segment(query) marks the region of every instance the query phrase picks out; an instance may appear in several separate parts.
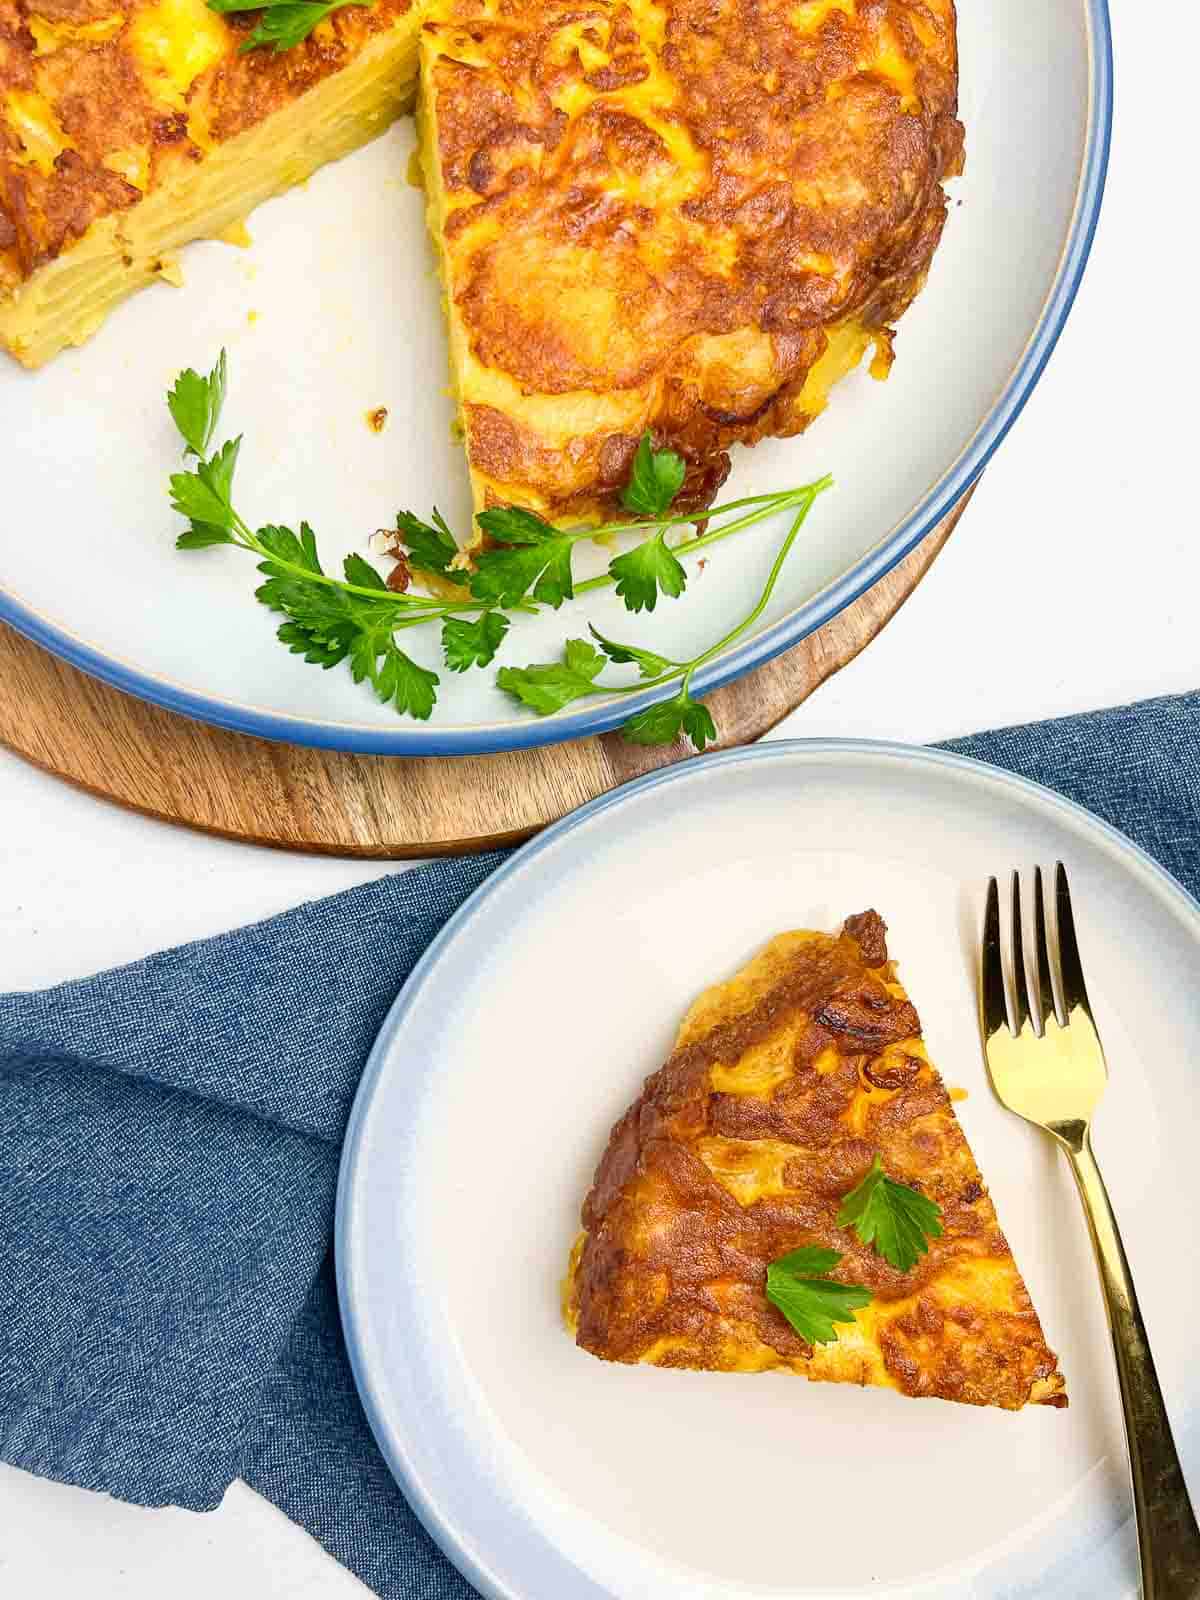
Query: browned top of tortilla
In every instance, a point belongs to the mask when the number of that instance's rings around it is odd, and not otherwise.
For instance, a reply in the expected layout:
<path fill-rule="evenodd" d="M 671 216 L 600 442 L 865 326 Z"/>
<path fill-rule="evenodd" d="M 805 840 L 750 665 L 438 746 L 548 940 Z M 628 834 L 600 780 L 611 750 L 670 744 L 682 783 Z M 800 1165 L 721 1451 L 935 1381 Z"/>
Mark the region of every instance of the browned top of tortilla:
<path fill-rule="evenodd" d="M 438 53 L 428 92 L 435 97 L 441 173 L 450 201 L 451 290 L 475 358 L 531 395 L 646 393 L 637 421 L 684 453 L 692 467 L 691 488 L 716 488 L 728 444 L 797 431 L 808 423 L 797 396 L 831 325 L 852 316 L 881 329 L 902 312 L 922 283 L 946 216 L 942 181 L 962 167 L 953 0 L 446 0 L 425 25 Z M 467 417 L 472 460 L 479 470 L 566 504 L 574 492 L 616 481 L 640 430 L 579 429 L 571 460 L 516 408 L 469 403 Z"/>
<path fill-rule="evenodd" d="M 92 221 L 132 206 L 157 186 L 175 163 L 202 160 L 204 152 L 255 125 L 346 65 L 370 39 L 409 13 L 413 0 L 378 0 L 370 7 L 351 6 L 338 12 L 301 44 L 281 54 L 262 47 L 241 55 L 239 48 L 257 22 L 258 12 L 221 17 L 194 0 L 0 0 L 0 292 L 19 283 L 82 236 Z"/>

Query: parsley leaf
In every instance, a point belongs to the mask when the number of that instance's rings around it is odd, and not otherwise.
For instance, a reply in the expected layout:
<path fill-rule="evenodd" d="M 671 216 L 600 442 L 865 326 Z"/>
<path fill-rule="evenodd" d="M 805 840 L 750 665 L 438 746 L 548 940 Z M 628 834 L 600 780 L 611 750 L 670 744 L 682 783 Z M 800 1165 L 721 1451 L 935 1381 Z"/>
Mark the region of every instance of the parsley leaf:
<path fill-rule="evenodd" d="M 436 703 L 438 675 L 418 665 L 397 646 L 386 624 L 381 628 L 364 631 L 355 642 L 351 655 L 351 670 L 356 682 L 368 679 L 381 701 L 419 720 L 428 720 Z"/>
<path fill-rule="evenodd" d="M 228 441 L 210 460 L 201 460 L 194 471 L 174 474 L 170 477 L 171 506 L 195 523 L 205 524 L 228 532 L 232 530 L 234 519 L 230 501 L 233 475 L 241 440 Z"/>
<path fill-rule="evenodd" d="M 460 576 L 464 584 L 468 575 L 464 572 L 450 574 L 451 563 L 459 553 L 457 542 L 437 508 L 432 511 L 432 523 L 426 523 L 409 511 L 399 510 L 396 519 L 396 529 L 401 541 L 407 550 L 411 567 L 447 575 Z"/>
<path fill-rule="evenodd" d="M 492 661 L 510 627 L 510 619 L 498 612 L 487 611 L 474 621 L 458 617 L 447 617 L 442 630 L 442 648 L 447 667 L 454 672 L 464 672 L 474 666 L 486 666 Z"/>
<path fill-rule="evenodd" d="M 361 588 L 367 588 L 381 591 L 386 594 L 390 593 L 384 580 L 374 567 L 358 554 L 352 553 L 344 559 L 343 569 L 346 582 Z"/>
<path fill-rule="evenodd" d="M 769 1301 L 780 1310 L 797 1333 L 811 1344 L 834 1342 L 838 1338 L 834 1323 L 853 1323 L 853 1311 L 871 1303 L 872 1294 L 861 1286 L 838 1283 L 823 1276 L 842 1260 L 840 1253 L 817 1247 L 802 1247 L 768 1264 L 766 1294 Z"/>
<path fill-rule="evenodd" d="M 604 666 L 604 658 L 588 641 L 573 639 L 566 641 L 562 663 L 534 664 L 520 669 L 502 668 L 497 675 L 497 685 L 519 701 L 543 715 L 558 711 L 574 700 L 595 692 L 594 680 Z"/>
<path fill-rule="evenodd" d="M 928 1250 L 928 1239 L 942 1234 L 939 1206 L 918 1190 L 899 1184 L 886 1176 L 877 1154 L 872 1166 L 861 1182 L 844 1197 L 837 1216 L 838 1226 L 853 1227 L 861 1243 L 871 1245 L 893 1266 L 902 1271 L 909 1271 Z"/>
<path fill-rule="evenodd" d="M 511 505 L 491 508 L 477 514 L 476 521 L 483 531 L 498 544 L 523 546 L 540 544 L 559 537 L 558 530 L 538 514 L 526 508 Z"/>
<path fill-rule="evenodd" d="M 197 468 L 197 473 L 212 489 L 226 508 L 231 508 L 232 482 L 241 443 L 241 436 L 227 442 L 206 461 L 202 461 Z"/>
<path fill-rule="evenodd" d="M 368 4 L 371 0 L 259 0 L 253 5 L 248 5 L 245 0 L 208 0 L 209 9 L 222 14 L 260 9 L 262 14 L 256 28 L 240 48 L 243 53 L 262 45 L 271 45 L 276 53 L 280 53 L 303 41 L 321 21 L 344 6 Z"/>
<path fill-rule="evenodd" d="M 416 664 L 395 643 L 396 609 L 386 588 L 379 579 L 379 600 L 349 592 L 334 584 L 309 580 L 278 564 L 282 560 L 301 565 L 319 578 L 321 569 L 311 528 L 303 523 L 299 537 L 283 526 L 259 529 L 255 539 L 275 558 L 259 563 L 268 580 L 255 592 L 261 603 L 289 619 L 278 629 L 278 638 L 306 661 L 327 668 L 347 659 L 355 682 L 368 682 L 381 701 L 421 720 L 428 719 L 436 702 L 437 674 Z M 377 573 L 357 556 L 348 557 L 346 567 L 353 583 Z M 376 587 L 368 581 L 362 587 Z"/>
<path fill-rule="evenodd" d="M 688 737 L 697 751 L 703 751 L 707 743 L 715 741 L 717 734 L 714 721 L 706 706 L 693 700 L 685 688 L 677 696 L 652 706 L 630 718 L 621 728 L 621 735 L 631 743 L 649 745 L 673 743 L 682 733 Z"/>
<path fill-rule="evenodd" d="M 708 709 L 704 704 L 691 700 L 689 696 L 683 695 L 682 729 L 698 752 L 703 752 L 706 743 L 715 742 L 717 735 L 715 723 Z"/>
<path fill-rule="evenodd" d="M 174 386 L 167 396 L 168 409 L 185 444 L 185 455 L 190 454 L 203 458 L 206 454 L 219 418 L 225 395 L 227 379 L 227 353 L 222 349 L 215 366 L 206 378 L 190 368 L 179 373 Z"/>
<path fill-rule="evenodd" d="M 288 618 L 278 631 L 278 638 L 307 661 L 328 668 L 347 658 L 355 682 L 369 682 L 380 700 L 419 719 L 427 720 L 436 701 L 437 674 L 417 665 L 395 643 L 392 635 L 397 619 L 394 599 L 373 567 L 356 554 L 345 558 L 346 581 L 379 593 L 379 600 L 351 592 L 333 583 L 312 581 L 290 570 L 297 565 L 318 578 L 323 576 L 312 527 L 302 522 L 299 536 L 283 525 L 260 528 L 254 537 L 269 557 L 258 565 L 267 580 L 255 593 L 262 604 Z"/>
<path fill-rule="evenodd" d="M 276 557 L 279 561 L 292 563 L 318 575 L 323 571 L 317 554 L 315 535 L 309 525 L 304 521 L 299 537 L 286 526 L 268 525 L 258 529 L 255 538 L 268 555 Z M 259 570 L 268 575 L 289 579 L 291 575 L 268 561 L 259 564 Z"/>
<path fill-rule="evenodd" d="M 642 434 L 634 459 L 629 480 L 621 494 L 621 501 L 626 509 L 636 514 L 654 517 L 665 515 L 682 485 L 686 472 L 685 461 L 675 452 L 668 449 L 656 450 L 653 446 L 651 433 L 647 430 Z"/>
<path fill-rule="evenodd" d="M 327 642 L 342 641 L 348 651 L 364 628 L 372 625 L 369 609 L 358 605 L 354 597 L 337 588 L 299 578 L 268 563 L 261 563 L 260 570 L 269 574 L 267 581 L 256 590 L 256 598 L 268 609 L 286 616 L 317 638 Z"/>
<path fill-rule="evenodd" d="M 641 678 L 656 677 L 679 664 L 648 650 L 618 643 L 607 638 L 593 625 L 589 625 L 589 630 L 608 658 L 616 664 L 637 664 Z"/>
<path fill-rule="evenodd" d="M 202 521 L 192 520 L 188 529 L 177 537 L 176 548 L 181 550 L 205 548 L 220 544 L 233 544 L 237 542 L 229 530 L 220 526 Z"/>
<path fill-rule="evenodd" d="M 557 609 L 563 601 L 574 597 L 571 560 L 574 538 L 560 533 L 533 513 L 513 507 L 494 509 L 480 513 L 477 520 L 490 536 L 504 540 L 507 548 L 482 551 L 474 556 L 475 570 L 470 577 L 470 591 L 477 599 L 503 607 L 513 607 L 529 594 L 536 601 Z"/>
<path fill-rule="evenodd" d="M 277 637 L 292 653 L 302 654 L 307 662 L 329 668 L 346 659 L 359 641 L 360 629 L 348 612 L 340 615 L 306 611 L 300 598 L 293 592 L 277 592 L 269 601 L 261 588 L 256 594 L 260 601 L 289 619 L 278 628 Z"/>
<path fill-rule="evenodd" d="M 659 590 L 673 598 L 680 597 L 686 586 L 686 574 L 678 559 L 665 543 L 664 532 L 660 529 L 656 535 L 642 544 L 614 559 L 608 569 L 616 583 L 616 590 L 628 609 L 635 612 L 654 611 Z"/>
<path fill-rule="evenodd" d="M 277 638 L 288 646 L 292 653 L 301 654 L 307 663 L 320 666 L 326 671 L 344 660 L 351 641 L 347 639 L 325 640 L 294 622 L 288 622 L 281 625 L 277 631 Z"/>

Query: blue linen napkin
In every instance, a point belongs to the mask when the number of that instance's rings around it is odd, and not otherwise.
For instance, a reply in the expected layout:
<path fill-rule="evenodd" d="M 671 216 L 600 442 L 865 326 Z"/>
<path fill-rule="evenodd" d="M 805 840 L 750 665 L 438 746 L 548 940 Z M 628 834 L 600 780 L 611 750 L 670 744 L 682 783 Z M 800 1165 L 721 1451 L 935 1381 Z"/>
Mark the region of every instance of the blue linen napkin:
<path fill-rule="evenodd" d="M 237 1476 L 271 1500 L 387 1600 L 467 1600 L 476 1593 L 432 1544 L 392 1480 L 367 1428 L 342 1344 L 332 1269 L 331 1236 L 339 1144 L 366 1055 L 398 990 L 439 927 L 503 858 L 493 855 L 434 864 L 303 906 L 259 924 L 42 993 L 0 995 L 0 1459 L 29 1471 L 146 1505 L 212 1510 Z M 944 746 L 1032 777 L 1082 803 L 1136 840 L 1193 891 L 1200 894 L 1200 692 L 1092 714 L 974 736 Z"/>

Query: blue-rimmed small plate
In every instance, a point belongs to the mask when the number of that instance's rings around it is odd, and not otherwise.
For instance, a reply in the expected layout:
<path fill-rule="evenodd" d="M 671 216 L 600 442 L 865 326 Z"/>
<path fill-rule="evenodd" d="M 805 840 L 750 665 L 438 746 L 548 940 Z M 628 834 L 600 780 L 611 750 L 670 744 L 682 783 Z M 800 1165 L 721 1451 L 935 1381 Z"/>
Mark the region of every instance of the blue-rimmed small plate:
<path fill-rule="evenodd" d="M 381 1448 L 428 1528 L 484 1595 L 512 1600 L 773 1599 L 838 1595 L 1115 1600 L 1136 1588 L 1121 1418 L 1099 1289 L 1067 1168 L 1045 1137 L 1000 1108 L 987 1087 L 975 1017 L 974 962 L 986 876 L 1016 864 L 1068 862 L 1089 982 L 1112 1072 L 1095 1139 L 1125 1236 L 1186 1468 L 1200 1490 L 1200 1379 L 1194 1359 L 1200 1280 L 1181 1244 L 1200 1232 L 1194 1064 L 1200 1052 L 1200 905 L 1126 840 L 1064 799 L 992 768 L 931 751 L 835 741 L 770 745 L 695 762 L 642 780 L 576 813 L 517 854 L 459 912 L 416 970 L 383 1029 L 355 1104 L 341 1175 L 337 1237 L 342 1314 L 360 1390 Z M 968 1092 L 957 1109 L 1069 1386 L 1070 1408 L 1010 1414 L 768 1374 L 746 1377 L 606 1365 L 577 1350 L 561 1322 L 558 1290 L 585 1191 L 610 1127 L 664 1056 L 688 1001 L 784 927 L 832 925 L 869 904 L 878 908 L 944 1078 Z"/>
<path fill-rule="evenodd" d="M 466 754 L 568 739 L 616 726 L 644 699 L 596 699 L 542 721 L 507 700 L 486 671 L 445 680 L 435 720 L 421 725 L 378 705 L 343 671 L 315 672 L 275 643 L 273 619 L 250 599 L 255 577 L 244 555 L 226 550 L 177 555 L 164 484 L 178 453 L 162 397 L 180 366 L 209 364 L 223 344 L 231 357 L 230 430 L 246 433 L 238 471 L 244 510 L 254 521 L 312 522 L 330 561 L 365 547 L 371 529 L 391 523 L 399 503 L 425 513 L 436 503 L 461 528 L 469 516 L 465 472 L 451 432 L 442 323 L 418 192 L 403 183 L 413 135 L 409 123 L 254 215 L 252 253 L 206 243 L 185 253 L 186 291 L 155 287 L 120 308 L 92 342 L 34 375 L 0 370 L 0 466 L 7 536 L 0 541 L 0 617 L 83 668 L 153 702 L 253 734 L 350 750 L 402 754 Z M 894 372 L 885 386 L 856 373 L 803 440 L 770 442 L 738 455 L 729 496 L 797 485 L 831 470 L 839 487 L 821 501 L 760 624 L 695 681 L 702 693 L 782 652 L 854 599 L 933 528 L 973 481 L 1023 405 L 1060 332 L 1080 280 L 1100 207 L 1112 106 L 1106 0 L 959 0 L 963 115 L 968 131 L 968 164 L 927 287 L 903 321 Z M 654 647 L 683 659 L 719 639 L 750 609 L 784 529 L 764 524 L 732 547 L 715 549 L 681 605 L 660 606 L 650 625 Z M 551 659 L 581 622 L 566 612 L 522 620 L 520 661 Z M 587 614 L 612 636 L 628 637 L 628 618 L 610 593 L 587 598 Z M 437 666 L 436 630 L 415 631 L 405 648 Z M 386 431 L 370 433 L 363 416 L 381 404 L 390 410 Z"/>

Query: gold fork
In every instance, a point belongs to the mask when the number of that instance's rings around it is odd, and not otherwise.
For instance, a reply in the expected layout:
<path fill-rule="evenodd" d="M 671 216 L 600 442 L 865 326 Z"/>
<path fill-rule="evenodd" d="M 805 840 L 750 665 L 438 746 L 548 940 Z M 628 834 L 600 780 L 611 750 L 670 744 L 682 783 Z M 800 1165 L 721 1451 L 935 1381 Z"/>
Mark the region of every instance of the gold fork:
<path fill-rule="evenodd" d="M 1107 1066 L 1086 993 L 1065 869 L 1056 866 L 1056 924 L 1061 1010 L 1055 1002 L 1041 869 L 1034 871 L 1034 953 L 1028 976 L 1023 953 L 1019 875 L 1012 876 L 1011 961 L 1013 1001 L 1010 1026 L 1002 950 L 997 879 L 989 881 L 979 972 L 980 1019 L 989 1074 L 996 1095 L 1007 1108 L 1050 1133 L 1067 1155 L 1083 1204 L 1101 1278 L 1117 1370 L 1128 1445 L 1144 1600 L 1196 1600 L 1200 1595 L 1200 1533 L 1184 1479 L 1125 1252 L 1091 1144 L 1090 1123 L 1107 1081 Z M 1039 999 L 1036 1009 L 1030 1003 L 1029 976 Z"/>

